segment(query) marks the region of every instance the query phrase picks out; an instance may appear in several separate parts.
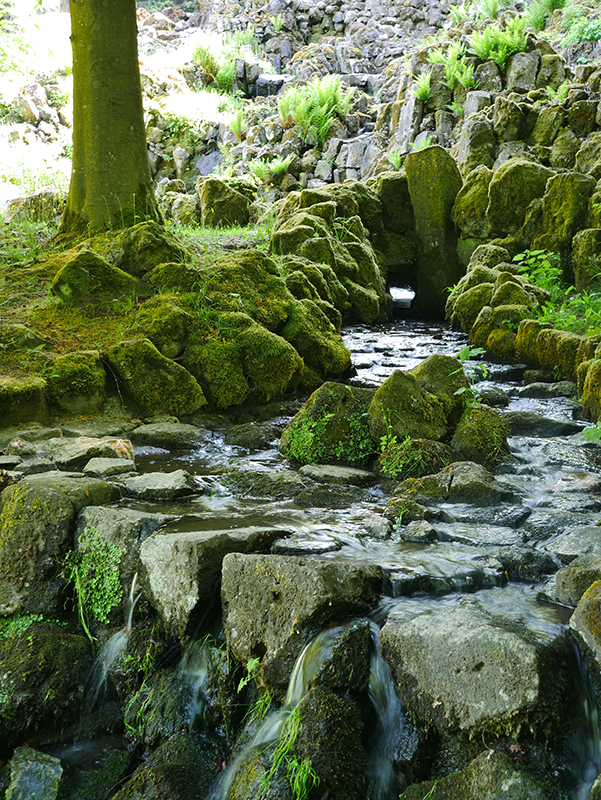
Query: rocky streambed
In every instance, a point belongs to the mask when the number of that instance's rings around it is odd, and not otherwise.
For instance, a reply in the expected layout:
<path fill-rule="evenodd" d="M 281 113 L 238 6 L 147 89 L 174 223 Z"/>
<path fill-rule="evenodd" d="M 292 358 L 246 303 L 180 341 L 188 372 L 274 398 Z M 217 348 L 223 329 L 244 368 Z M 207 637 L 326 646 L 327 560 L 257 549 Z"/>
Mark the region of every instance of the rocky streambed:
<path fill-rule="evenodd" d="M 598 614 L 601 570 L 599 446 L 583 437 L 574 386 L 516 366 L 466 363 L 468 378 L 483 400 L 497 407 L 507 424 L 509 449 L 493 469 L 457 459 L 420 477 L 390 478 L 377 469 L 325 464 L 299 466 L 280 455 L 278 443 L 304 398 L 187 419 L 108 417 L 2 431 L 1 559 L 0 700 L 0 796 L 10 798 L 258 798 L 326 797 L 335 798 L 596 798 L 601 749 L 596 709 L 599 668 Z M 397 370 L 413 369 L 432 353 L 452 357 L 464 347 L 466 337 L 439 323 L 400 320 L 388 326 L 346 328 L 343 339 L 354 357 L 353 390 L 371 392 Z M 83 634 L 65 564 L 94 562 L 103 581 L 113 562 L 122 602 L 108 603 L 111 583 L 99 583 L 105 620 L 85 609 L 95 646 Z"/>

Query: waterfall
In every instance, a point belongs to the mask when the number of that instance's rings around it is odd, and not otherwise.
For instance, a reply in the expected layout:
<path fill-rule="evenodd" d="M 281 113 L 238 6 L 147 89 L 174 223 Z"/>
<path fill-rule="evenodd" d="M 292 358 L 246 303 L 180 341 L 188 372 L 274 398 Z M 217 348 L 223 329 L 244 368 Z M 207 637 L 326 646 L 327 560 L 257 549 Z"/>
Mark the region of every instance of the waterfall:
<path fill-rule="evenodd" d="M 576 679 L 579 692 L 579 715 L 581 722 L 581 727 L 574 751 L 577 761 L 577 772 L 579 776 L 579 782 L 572 794 L 573 800 L 587 800 L 593 783 L 601 767 L 601 727 L 597 700 L 583 659 L 577 644 L 573 642 L 573 649 L 576 661 Z"/>
<path fill-rule="evenodd" d="M 133 578 L 126 604 L 125 615 L 125 625 L 107 641 L 101 649 L 92 668 L 89 687 L 80 717 L 76 741 L 83 738 L 87 719 L 97 706 L 101 695 L 106 686 L 107 679 L 114 664 L 125 652 L 132 631 L 133 613 L 141 594 L 136 594 L 137 578 L 137 572 Z"/>
<path fill-rule="evenodd" d="M 188 726 L 192 729 L 198 716 L 204 716 L 207 701 L 205 694 L 210 668 L 210 640 L 207 638 L 195 641 L 186 647 L 179 665 L 178 671 L 189 686 L 190 700 L 188 711 Z"/>
<path fill-rule="evenodd" d="M 393 754 L 402 732 L 403 713 L 389 667 L 382 657 L 379 647 L 379 627 L 374 623 L 370 623 L 371 651 L 368 693 L 378 717 L 378 722 L 367 753 L 368 765 L 368 776 L 371 786 L 370 800 L 390 800 L 399 796 L 394 791 Z M 276 741 L 280 736 L 284 722 L 307 694 L 321 666 L 331 654 L 335 640 L 345 625 L 335 625 L 324 629 L 305 646 L 298 658 L 291 675 L 282 708 L 268 716 L 260 726 L 251 741 L 234 760 L 220 777 L 209 800 L 225 800 L 236 773 L 254 748 Z"/>

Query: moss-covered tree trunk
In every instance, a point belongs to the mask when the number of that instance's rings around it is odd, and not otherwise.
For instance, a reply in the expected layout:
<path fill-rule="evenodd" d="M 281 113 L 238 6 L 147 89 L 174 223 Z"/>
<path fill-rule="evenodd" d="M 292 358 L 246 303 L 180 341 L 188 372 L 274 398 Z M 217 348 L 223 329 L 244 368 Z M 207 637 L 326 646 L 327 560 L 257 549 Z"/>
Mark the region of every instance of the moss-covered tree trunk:
<path fill-rule="evenodd" d="M 73 60 L 73 163 L 69 193 L 59 236 L 69 237 L 103 230 L 124 228 L 144 219 L 160 220 L 161 216 L 154 194 L 147 152 L 138 61 L 136 11 L 135 0 L 70 0 Z"/>

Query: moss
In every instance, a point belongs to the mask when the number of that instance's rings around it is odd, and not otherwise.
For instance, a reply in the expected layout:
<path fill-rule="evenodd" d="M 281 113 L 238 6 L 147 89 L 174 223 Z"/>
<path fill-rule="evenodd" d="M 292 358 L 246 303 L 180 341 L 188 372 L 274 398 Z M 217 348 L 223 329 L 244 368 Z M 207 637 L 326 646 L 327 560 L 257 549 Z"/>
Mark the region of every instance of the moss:
<path fill-rule="evenodd" d="M 291 343 L 305 362 L 307 366 L 326 375 L 341 375 L 350 365 L 350 354 L 334 327 L 317 305 L 309 300 L 302 300 L 295 303 L 290 309 L 288 319 L 280 334 L 285 340 Z"/>
<path fill-rule="evenodd" d="M 277 335 L 260 326 L 255 324 L 241 332 L 237 340 L 243 368 L 253 390 L 261 400 L 270 400 L 297 386 L 301 377 L 303 362 L 293 346 Z"/>
<path fill-rule="evenodd" d="M 168 262 L 181 262 L 186 256 L 185 249 L 176 237 L 155 221 L 149 220 L 134 225 L 115 235 L 107 235 L 91 241 L 91 246 L 99 252 L 111 263 L 133 276 L 141 277 L 159 265 Z"/>
<path fill-rule="evenodd" d="M 91 250 L 83 250 L 73 257 L 56 275 L 51 285 L 52 292 L 66 302 L 88 302 L 95 300 L 105 301 L 133 295 L 140 291 L 140 287 L 137 281 L 129 274 L 110 264 Z"/>
<path fill-rule="evenodd" d="M 496 410 L 485 406 L 474 408 L 467 408 L 457 427 L 451 443 L 451 448 L 464 459 L 488 466 L 494 465 L 507 451 L 507 436 L 504 422 Z"/>
<path fill-rule="evenodd" d="M 452 460 L 453 455 L 448 445 L 425 439 L 412 439 L 408 437 L 400 443 L 393 437 L 386 441 L 384 448 L 378 460 L 378 468 L 380 472 L 388 477 L 400 480 L 412 477 L 420 477 L 439 472 Z"/>
<path fill-rule="evenodd" d="M 492 283 L 487 282 L 471 286 L 456 297 L 453 307 L 453 320 L 457 320 L 464 331 L 469 331 L 474 324 L 483 306 L 489 306 L 494 288 Z"/>
<path fill-rule="evenodd" d="M 443 411 L 450 425 L 456 424 L 463 409 L 463 403 L 461 398 L 462 390 L 468 389 L 469 381 L 465 375 L 462 363 L 457 358 L 438 354 L 432 354 L 410 370 L 424 390 L 436 396 L 442 405 Z"/>
<path fill-rule="evenodd" d="M 320 298 L 316 289 L 304 274 L 297 269 L 287 275 L 285 279 L 286 286 L 294 297 L 299 300 L 303 299 L 316 300 Z"/>
<path fill-rule="evenodd" d="M 348 293 L 350 305 L 349 319 L 367 324 L 372 324 L 378 321 L 383 321 L 386 316 L 382 317 L 379 298 L 376 292 L 371 289 L 368 289 L 354 282 L 348 278 L 344 278 L 342 282 Z"/>
<path fill-rule="evenodd" d="M 414 231 L 414 217 L 410 199 L 407 178 L 405 173 L 401 171 L 381 173 L 374 182 L 374 189 L 382 202 L 383 229 L 399 234 L 412 236 Z"/>
<path fill-rule="evenodd" d="M 175 358 L 181 354 L 191 320 L 191 315 L 185 308 L 181 298 L 176 295 L 168 294 L 160 294 L 146 301 L 136 314 L 132 327 L 134 334 L 149 339 L 166 358 Z"/>
<path fill-rule="evenodd" d="M 240 404 L 247 398 L 249 391 L 248 383 L 245 377 L 239 350 L 235 342 L 223 341 L 216 339 L 207 342 L 195 344 L 188 346 L 182 358 L 183 365 L 197 378 L 211 405 L 221 409 Z"/>
<path fill-rule="evenodd" d="M 145 415 L 165 413 L 181 416 L 191 414 L 206 404 L 202 390 L 192 375 L 182 366 L 163 356 L 148 339 L 127 341 L 109 348 L 106 354 L 107 361 L 111 370 L 122 387 L 132 399 L 139 411 Z"/>
<path fill-rule="evenodd" d="M 368 390 L 350 388 L 341 384 L 325 383 L 311 395 L 303 407 L 291 422 L 281 438 L 280 451 L 285 455 L 303 464 L 337 463 L 355 466 L 363 466 L 373 453 L 374 449 L 369 429 L 368 412 L 373 393 Z"/>
<path fill-rule="evenodd" d="M 370 427 L 373 440 L 379 443 L 383 436 L 394 435 L 400 441 L 407 437 L 440 440 L 448 428 L 443 406 L 438 398 L 429 392 L 423 390 L 415 375 L 396 370 L 376 392 L 370 407 Z"/>
<path fill-rule="evenodd" d="M 492 170 L 481 164 L 471 171 L 467 176 L 463 185 L 457 195 L 452 211 L 452 220 L 466 237 L 486 238 L 490 231 L 490 226 L 486 217 L 486 209 L 488 201 L 488 190 L 493 174 Z"/>
<path fill-rule="evenodd" d="M 47 416 L 46 393 L 46 382 L 43 378 L 34 377 L 16 378 L 0 377 L 0 417 L 2 424 L 6 426 L 34 420 L 43 421 Z"/>
<path fill-rule="evenodd" d="M 582 394 L 580 398 L 584 414 L 587 419 L 595 421 L 601 418 L 601 361 L 595 359 L 590 365 L 586 373 Z"/>
<path fill-rule="evenodd" d="M 536 305 L 536 300 L 532 293 L 528 292 L 518 281 L 510 277 L 498 285 L 491 298 L 489 304 L 494 308 L 503 305 L 511 305 L 524 306 L 532 310 Z"/>
<path fill-rule="evenodd" d="M 582 338 L 576 334 L 552 329 L 541 330 L 537 339 L 536 353 L 537 363 L 541 369 L 560 373 L 565 379 L 572 380 L 576 377 L 577 354 Z"/>
<path fill-rule="evenodd" d="M 249 218 L 249 201 L 245 196 L 218 178 L 210 176 L 201 183 L 199 190 L 199 198 L 201 213 L 201 224 L 205 227 L 226 227 L 234 225 L 247 225 Z"/>
<path fill-rule="evenodd" d="M 47 380 L 47 392 L 48 402 L 61 413 L 69 416 L 98 413 L 102 407 L 104 400 L 106 376 L 97 351 L 79 351 L 56 357 L 52 361 Z"/>
<path fill-rule="evenodd" d="M 494 328 L 489 334 L 486 340 L 486 350 L 494 357 L 506 362 L 516 361 L 515 350 L 516 333 L 510 330 L 499 328 Z"/>
<path fill-rule="evenodd" d="M 495 171 L 489 186 L 487 217 L 491 228 L 495 233 L 514 234 L 518 232 L 524 222 L 527 208 L 532 200 L 543 196 L 548 178 L 552 175 L 552 171 L 534 162 L 518 158 L 511 158 L 503 164 Z"/>
<path fill-rule="evenodd" d="M 538 366 L 537 347 L 537 343 L 540 332 L 548 327 L 532 319 L 526 319 L 519 323 L 515 345 L 517 358 L 521 361 L 531 366 Z"/>
<path fill-rule="evenodd" d="M 201 270 L 195 267 L 178 262 L 166 262 L 160 264 L 155 267 L 146 275 L 146 279 L 160 292 L 169 291 L 178 292 L 176 291 L 186 292 L 199 291 L 208 281 L 208 276 Z"/>

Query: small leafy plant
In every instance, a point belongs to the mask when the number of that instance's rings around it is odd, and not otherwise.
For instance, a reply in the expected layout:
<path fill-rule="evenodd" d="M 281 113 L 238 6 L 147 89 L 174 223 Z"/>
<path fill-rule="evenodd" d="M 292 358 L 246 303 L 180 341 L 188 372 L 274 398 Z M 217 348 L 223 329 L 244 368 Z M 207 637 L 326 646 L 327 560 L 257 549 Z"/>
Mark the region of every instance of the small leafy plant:
<path fill-rule="evenodd" d="M 469 43 L 469 50 L 483 60 L 493 60 L 500 68 L 504 68 L 507 59 L 512 55 L 525 49 L 527 36 L 526 29 L 526 17 L 516 16 L 508 21 L 504 29 L 498 24 L 487 26 L 484 30 L 475 32 L 471 37 Z"/>
<path fill-rule="evenodd" d="M 300 714 L 297 706 L 289 714 L 283 724 L 281 732 L 273 754 L 270 768 L 267 774 L 262 777 L 263 789 L 261 796 L 263 797 L 275 775 L 281 767 L 286 767 L 286 777 L 291 788 L 294 800 L 306 800 L 314 786 L 318 785 L 320 780 L 313 768 L 309 758 L 304 758 L 301 762 L 292 751 L 298 732 L 300 724 Z"/>
<path fill-rule="evenodd" d="M 422 102 L 426 103 L 432 97 L 431 82 L 431 71 L 426 71 L 416 78 L 414 88 L 414 94 L 416 98 Z"/>
<path fill-rule="evenodd" d="M 471 384 L 467 387 L 461 387 L 454 392 L 454 395 L 463 396 L 468 407 L 476 408 L 480 406 L 481 402 L 475 391 L 475 367 L 479 367 L 482 371 L 484 379 L 488 375 L 488 370 L 485 365 L 472 363 L 472 359 L 480 356 L 486 353 L 485 348 L 475 347 L 466 344 L 456 356 L 462 364 L 461 369 L 465 370 L 467 366 L 467 377 Z M 460 370 L 456 370 L 450 374 L 454 374 Z"/>
<path fill-rule="evenodd" d="M 119 566 L 122 556 L 122 550 L 113 542 L 105 542 L 93 527 L 86 529 L 79 538 L 78 549 L 69 551 L 65 557 L 63 565 L 63 575 L 66 581 L 74 585 L 80 622 L 88 638 L 93 639 L 90 629 L 90 619 L 94 618 L 101 622 L 108 623 L 110 611 L 121 603 L 123 593 L 120 579 Z"/>

